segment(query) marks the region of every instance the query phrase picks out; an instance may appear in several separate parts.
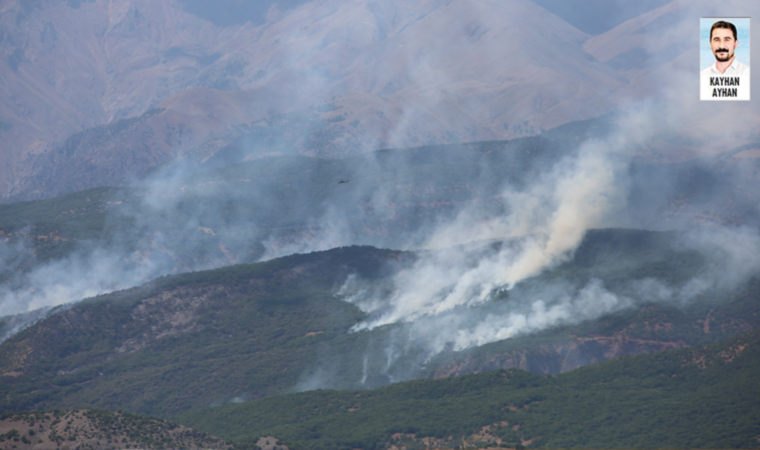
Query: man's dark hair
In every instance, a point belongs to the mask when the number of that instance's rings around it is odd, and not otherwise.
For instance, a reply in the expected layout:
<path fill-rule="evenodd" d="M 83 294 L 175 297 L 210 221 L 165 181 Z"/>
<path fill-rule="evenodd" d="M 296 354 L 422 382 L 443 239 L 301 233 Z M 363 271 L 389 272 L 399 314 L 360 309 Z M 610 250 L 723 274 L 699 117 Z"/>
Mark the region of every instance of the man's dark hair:
<path fill-rule="evenodd" d="M 716 28 L 729 29 L 731 30 L 733 34 L 734 40 L 738 40 L 737 37 L 737 32 L 736 28 L 732 23 L 724 21 L 717 21 L 712 25 L 710 33 L 710 38 L 712 41 L 713 32 Z"/>

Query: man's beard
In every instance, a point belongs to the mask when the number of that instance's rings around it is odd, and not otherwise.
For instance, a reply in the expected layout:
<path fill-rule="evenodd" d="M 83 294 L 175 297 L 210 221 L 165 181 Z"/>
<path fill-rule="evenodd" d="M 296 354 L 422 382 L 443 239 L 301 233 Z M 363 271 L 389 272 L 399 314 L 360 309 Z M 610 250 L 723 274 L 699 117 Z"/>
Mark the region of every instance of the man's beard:
<path fill-rule="evenodd" d="M 721 62 L 725 62 L 730 60 L 734 55 L 734 53 L 733 52 L 729 53 L 727 49 L 720 49 L 714 53 L 717 61 Z"/>

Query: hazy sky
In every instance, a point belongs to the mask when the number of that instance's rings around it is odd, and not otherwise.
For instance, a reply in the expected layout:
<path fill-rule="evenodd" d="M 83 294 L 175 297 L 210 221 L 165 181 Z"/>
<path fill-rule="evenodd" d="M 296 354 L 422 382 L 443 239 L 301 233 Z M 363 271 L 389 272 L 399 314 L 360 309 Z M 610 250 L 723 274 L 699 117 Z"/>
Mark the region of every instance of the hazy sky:
<path fill-rule="evenodd" d="M 587 34 L 596 35 L 604 32 L 620 24 L 645 12 L 666 4 L 670 0 L 643 0 L 635 1 L 595 0 L 532 0 L 537 4 L 545 8 Z M 222 2 L 215 0 L 180 0 L 186 11 L 208 20 L 218 25 L 225 26 L 241 24 L 249 21 L 258 24 L 265 22 L 266 14 L 272 4 L 276 4 L 281 9 L 288 9 L 307 2 L 309 0 L 226 0 Z"/>

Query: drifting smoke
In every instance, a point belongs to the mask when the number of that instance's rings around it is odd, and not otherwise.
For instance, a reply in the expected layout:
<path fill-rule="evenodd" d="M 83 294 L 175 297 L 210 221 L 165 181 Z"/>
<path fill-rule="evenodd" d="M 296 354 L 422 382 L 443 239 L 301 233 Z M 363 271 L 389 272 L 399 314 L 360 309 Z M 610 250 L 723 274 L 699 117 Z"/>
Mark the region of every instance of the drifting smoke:
<path fill-rule="evenodd" d="M 493 216 L 471 209 L 463 209 L 454 222 L 441 225 L 425 246 L 437 250 L 423 254 L 412 268 L 401 271 L 384 290 L 362 288 L 360 280 L 350 278 L 336 294 L 367 312 L 368 318 L 353 328 L 357 333 L 397 323 L 408 330 L 407 339 L 435 354 L 447 348 L 459 350 L 567 324 L 572 324 L 649 302 L 669 302 L 682 305 L 705 290 L 737 288 L 760 269 L 760 235 L 753 227 L 727 228 L 715 221 L 706 229 L 684 233 L 677 246 L 698 251 L 708 262 L 701 272 L 676 287 L 651 278 L 630 280 L 624 294 L 607 290 L 600 279 L 578 286 L 563 282 L 547 285 L 540 290 L 512 292 L 516 285 L 568 260 L 590 229 L 610 226 L 657 229 L 694 228 L 693 217 L 720 208 L 732 189 L 750 193 L 751 185 L 739 186 L 740 180 L 754 179 L 728 170 L 716 176 L 690 179 L 672 168 L 648 172 L 649 166 L 633 162 L 633 154 L 652 145 L 646 141 L 665 135 L 693 131 L 686 125 L 699 123 L 706 106 L 696 101 L 698 68 L 675 64 L 666 76 L 657 77 L 658 86 L 651 89 L 653 100 L 629 99 L 628 116 L 618 119 L 619 130 L 608 138 L 583 143 L 576 154 L 565 157 L 523 189 L 508 186 L 503 194 L 505 214 Z M 735 118 L 751 112 L 743 105 L 709 105 L 719 110 L 717 126 L 711 123 L 709 132 L 725 136 L 742 136 L 746 132 Z M 681 216 L 664 221 L 662 212 L 685 185 L 696 185 L 691 205 L 683 207 Z M 675 21 L 664 31 L 679 36 L 681 48 L 693 48 L 696 43 L 683 36 L 697 36 L 693 21 Z M 498 252 L 474 252 L 463 245 L 470 241 L 501 240 L 507 242 Z M 708 15 L 703 5 L 672 5 L 684 19 Z M 736 206 L 743 220 L 753 220 L 760 206 L 752 203 Z M 698 163 L 682 173 L 708 173 Z M 496 302 L 502 292 L 511 294 L 505 303 Z"/>
<path fill-rule="evenodd" d="M 57 306 L 90 297 L 140 284 L 166 273 L 165 269 L 150 261 L 142 261 L 138 264 L 124 255 L 111 249 L 96 248 L 88 251 L 82 251 L 63 259 L 44 264 L 27 273 L 19 271 L 9 282 L 0 288 L 0 315 L 9 315 Z M 12 254 L 21 251 L 18 247 L 10 251 L 7 246 L 1 250 L 6 254 Z M 16 266 L 11 264 L 10 271 Z"/>
<path fill-rule="evenodd" d="M 376 307 L 378 301 L 355 300 L 370 315 L 370 319 L 354 327 L 356 332 L 402 321 L 413 321 L 421 317 L 441 314 L 458 307 L 478 305 L 490 299 L 494 290 L 511 288 L 517 283 L 569 258 L 588 229 L 604 226 L 611 215 L 625 207 L 624 170 L 627 162 L 604 141 L 592 141 L 581 146 L 576 154 L 562 159 L 550 170 L 532 182 L 527 189 L 519 191 L 508 188 L 502 195 L 508 215 L 492 218 L 488 225 L 478 230 L 466 230 L 472 211 L 464 209 L 453 224 L 444 225 L 430 240 L 431 246 L 454 242 L 464 236 L 469 240 L 502 239 L 516 239 L 516 243 L 492 255 L 481 255 L 474 261 L 455 250 L 440 253 L 432 252 L 421 258 L 412 268 L 397 275 L 394 281 L 394 293 L 382 306 Z"/>
<path fill-rule="evenodd" d="M 287 172 L 287 189 L 278 190 L 266 172 L 259 182 L 222 175 L 224 182 L 203 176 L 188 178 L 190 173 L 177 166 L 146 184 L 142 196 L 122 205 L 109 216 L 110 223 L 129 223 L 128 230 L 107 245 L 95 241 L 72 256 L 17 274 L 0 292 L 0 314 L 9 314 L 62 304 L 142 283 L 164 274 L 203 269 L 352 244 L 370 244 L 400 248 L 425 248 L 411 267 L 400 271 L 387 284 L 375 285 L 351 276 L 336 294 L 369 314 L 353 331 L 361 332 L 396 326 L 403 331 L 393 334 L 394 344 L 384 349 L 380 364 L 365 355 L 361 362 L 361 383 L 366 383 L 374 369 L 393 377 L 391 369 L 402 354 L 423 347 L 423 359 L 447 349 L 460 350 L 568 324 L 574 324 L 651 301 L 684 303 L 706 289 L 726 289 L 740 284 L 760 269 L 760 239 L 754 228 L 702 230 L 690 233 L 678 244 L 710 256 L 703 271 L 677 287 L 652 278 L 631 281 L 626 290 L 614 291 L 598 278 L 577 285 L 561 279 L 534 285 L 527 282 L 569 260 L 590 229 L 609 227 L 664 229 L 686 227 L 679 221 L 663 222 L 659 209 L 678 188 L 669 173 L 635 172 L 633 159 L 649 139 L 702 122 L 693 118 L 706 106 L 694 104 L 697 68 L 672 69 L 672 78 L 656 77 L 667 89 L 653 93 L 660 101 L 630 100 L 624 116 L 616 118 L 618 131 L 582 143 L 518 183 L 510 184 L 507 176 L 499 186 L 499 205 L 463 201 L 433 219 L 391 231 L 384 227 L 394 218 L 397 210 L 381 206 L 403 204 L 387 185 L 397 185 L 395 174 L 411 167 L 411 160 L 379 154 L 359 162 L 345 161 L 327 177 L 332 190 L 315 199 L 308 195 L 315 186 L 327 186 L 311 171 L 305 177 L 295 158 Z M 361 150 L 375 150 L 377 144 L 407 146 L 416 125 L 425 124 L 433 142 L 444 124 L 431 119 L 431 113 L 455 102 L 442 90 L 430 89 L 394 111 L 390 106 L 382 124 L 362 123 Z M 408 54 L 402 62 L 408 73 L 390 75 L 421 81 L 420 86 L 450 86 L 460 79 L 452 70 L 471 46 L 469 38 L 458 42 L 457 33 L 447 33 L 447 41 L 429 55 Z M 330 92 L 337 76 L 308 72 L 298 97 L 326 100 L 342 92 Z M 709 124 L 727 135 L 735 132 L 730 121 L 743 106 L 710 105 L 721 110 L 721 119 Z M 14 272 L 30 249 L 6 246 L 0 252 L 6 272 Z M 499 22 L 482 3 L 467 12 L 484 29 L 497 29 Z M 324 387 L 324 379 L 335 378 L 335 368 L 327 366 L 301 381 L 299 389 Z M 672 36 L 696 35 L 686 21 L 667 27 Z M 502 58 L 483 57 L 491 66 L 474 70 L 496 73 L 504 69 Z M 692 206 L 696 209 L 712 208 L 724 197 L 715 194 Z M 481 100 L 461 100 L 473 113 L 484 109 Z M 362 221 L 358 212 L 345 206 L 368 208 L 373 220 Z M 376 178 L 387 175 L 388 183 L 359 182 Z M 510 121 L 522 123 L 519 112 L 510 112 Z M 428 35 L 410 37 L 417 42 L 431 41 Z M 347 178 L 351 182 L 337 187 L 334 180 Z M 712 182 L 718 193 L 731 189 Z M 472 180 L 494 169 L 485 166 Z M 595 93 L 606 100 L 613 92 Z M 502 40 L 494 40 L 494 47 L 504 48 Z M 275 225 L 262 225 L 264 216 Z M 487 54 L 502 55 L 490 47 Z M 292 233 L 293 222 L 302 226 Z M 511 136 L 527 134 L 511 130 Z"/>
<path fill-rule="evenodd" d="M 654 278 L 631 279 L 618 283 L 614 291 L 607 288 L 602 280 L 593 278 L 581 285 L 562 279 L 528 277 L 513 284 L 497 269 L 510 266 L 509 257 L 518 258 L 524 250 L 517 239 L 497 250 L 490 244 L 475 250 L 463 246 L 432 252 L 421 257 L 411 268 L 401 271 L 386 285 L 376 286 L 351 275 L 335 295 L 354 304 L 368 314 L 369 319 L 354 326 L 355 333 L 395 326 L 399 331 L 387 345 L 383 355 L 374 354 L 388 379 L 393 379 L 391 368 L 399 358 L 422 352 L 417 364 L 399 378 L 411 376 L 432 357 L 446 350 L 460 351 L 498 341 L 531 334 L 558 326 L 573 325 L 627 309 L 651 303 L 662 303 L 674 306 L 685 306 L 697 296 L 706 292 L 724 292 L 741 286 L 760 271 L 760 233 L 753 228 L 702 230 L 682 233 L 672 244 L 674 249 L 699 252 L 706 263 L 684 282 L 673 283 Z M 366 381 L 368 361 L 366 354 L 363 361 L 362 384 Z M 458 290 L 472 295 L 456 297 L 450 295 Z M 474 280 L 471 286 L 462 286 L 463 279 Z M 547 269 L 556 265 L 564 256 L 547 265 Z M 408 289 L 416 289 L 413 296 Z"/>
<path fill-rule="evenodd" d="M 397 273 L 387 286 L 369 288 L 355 277 L 350 277 L 336 293 L 338 297 L 354 304 L 368 315 L 367 319 L 353 327 L 354 332 L 367 331 L 390 325 L 401 326 L 405 331 L 405 345 L 390 346 L 386 349 L 388 365 L 405 352 L 423 350 L 423 361 L 447 349 L 457 351 L 556 327 L 596 319 L 604 315 L 652 302 L 684 305 L 704 291 L 722 291 L 740 286 L 760 270 L 760 233 L 753 227 L 728 228 L 718 224 L 682 232 L 672 244 L 674 249 L 698 252 L 707 261 L 703 268 L 686 281 L 676 285 L 652 278 L 632 279 L 612 292 L 597 278 L 580 285 L 564 281 L 531 281 L 544 272 L 570 260 L 586 234 L 594 228 L 653 225 L 649 214 L 640 214 L 627 202 L 633 197 L 646 195 L 649 202 L 661 205 L 681 187 L 672 184 L 653 193 L 649 185 L 653 178 L 635 179 L 630 150 L 648 138 L 658 115 L 650 105 L 644 105 L 619 120 L 620 130 L 608 138 L 591 140 L 519 189 L 509 185 L 502 193 L 505 212 L 495 215 L 473 208 L 463 208 L 454 221 L 442 224 L 426 243 L 428 251 L 422 252 L 413 266 Z M 716 200 L 734 188 L 721 180 L 709 182 L 710 195 L 705 198 L 694 197 L 693 210 L 714 209 Z M 759 205 L 741 205 L 743 217 L 752 217 Z M 497 251 L 489 242 L 500 242 Z M 667 178 L 674 173 L 654 175 Z M 668 228 L 660 223 L 653 228 Z"/>
<path fill-rule="evenodd" d="M 145 283 L 157 277 L 171 272 L 172 266 L 160 258 L 149 258 L 114 247 L 102 247 L 92 244 L 85 244 L 67 257 L 34 266 L 33 250 L 22 243 L 12 245 L 0 242 L 0 252 L 5 258 L 0 267 L 9 280 L 0 286 L 0 316 L 5 316 L 0 324 L 0 342 L 46 316 L 55 307 L 72 303 L 88 298 Z M 22 270 L 25 265 L 32 265 L 33 269 L 28 271 Z"/>
<path fill-rule="evenodd" d="M 708 256 L 706 267 L 696 276 L 684 285 L 677 294 L 671 295 L 683 302 L 687 301 L 700 292 L 713 289 L 721 290 L 732 289 L 747 282 L 749 278 L 760 272 L 760 230 L 748 227 L 731 228 L 723 228 L 708 230 L 697 230 L 686 233 L 679 244 L 685 248 L 695 249 Z"/>
<path fill-rule="evenodd" d="M 595 279 L 581 289 L 574 295 L 569 295 L 572 289 L 562 291 L 556 285 L 549 289 L 545 289 L 543 295 L 546 300 L 538 299 L 513 306 L 506 311 L 488 313 L 484 318 L 470 326 L 464 321 L 457 326 L 450 337 L 437 336 L 430 350 L 435 354 L 450 346 L 456 352 L 472 347 L 528 334 L 561 325 L 576 324 L 585 320 L 590 320 L 631 306 L 635 303 L 629 298 L 618 296 L 606 290 L 601 281 Z M 455 323 L 462 317 L 452 318 Z"/>

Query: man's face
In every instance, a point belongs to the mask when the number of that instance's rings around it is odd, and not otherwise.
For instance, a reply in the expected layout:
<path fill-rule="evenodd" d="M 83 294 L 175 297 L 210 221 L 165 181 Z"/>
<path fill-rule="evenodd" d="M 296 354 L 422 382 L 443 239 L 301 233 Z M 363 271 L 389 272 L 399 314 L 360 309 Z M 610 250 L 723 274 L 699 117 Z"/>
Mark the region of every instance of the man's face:
<path fill-rule="evenodd" d="M 717 28 L 712 31 L 711 42 L 711 48 L 715 56 L 717 61 L 722 62 L 728 61 L 733 57 L 737 42 L 734 38 L 733 33 L 730 29 L 721 28 Z"/>

